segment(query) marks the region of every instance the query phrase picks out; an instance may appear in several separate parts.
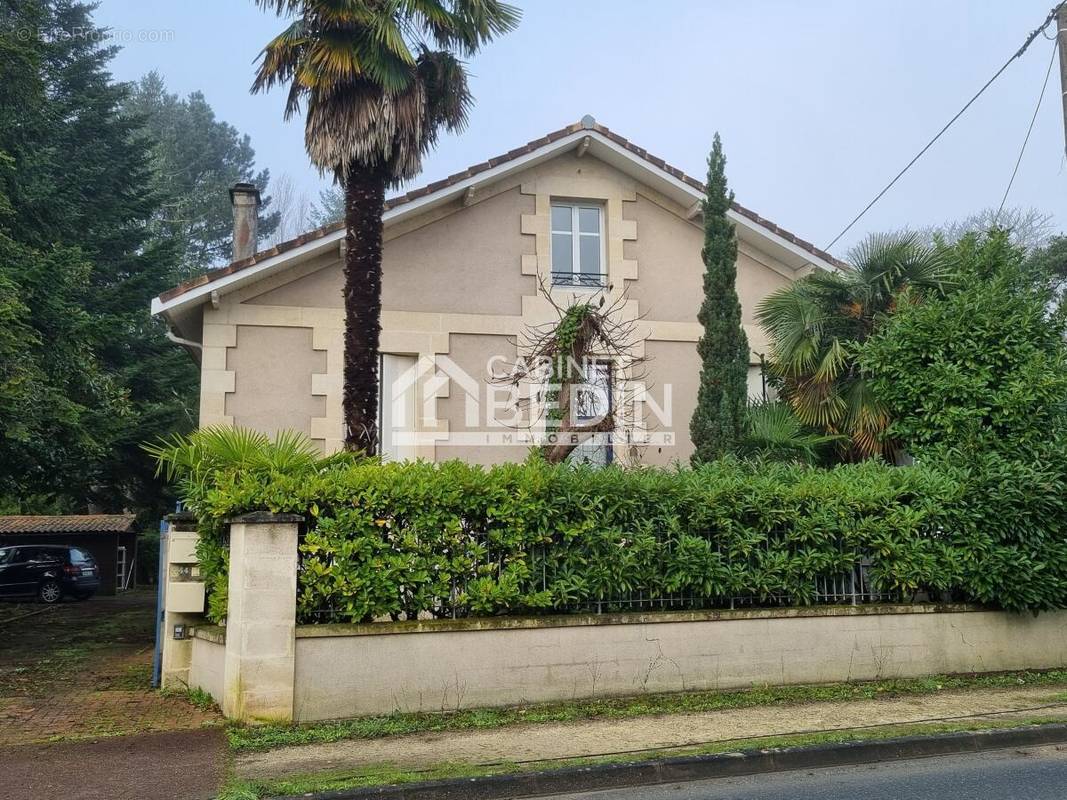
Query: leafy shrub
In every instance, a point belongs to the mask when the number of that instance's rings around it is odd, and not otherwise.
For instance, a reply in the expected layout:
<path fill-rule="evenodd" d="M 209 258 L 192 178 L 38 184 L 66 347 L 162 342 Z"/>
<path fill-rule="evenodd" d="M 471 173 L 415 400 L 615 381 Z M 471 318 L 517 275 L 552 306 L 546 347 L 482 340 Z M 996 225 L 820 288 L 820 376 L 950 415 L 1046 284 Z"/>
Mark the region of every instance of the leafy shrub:
<path fill-rule="evenodd" d="M 906 293 L 898 299 L 896 311 L 863 346 L 860 360 L 874 392 L 893 417 L 887 434 L 903 442 L 912 454 L 932 456 L 948 448 L 975 454 L 992 449 L 1029 460 L 1031 451 L 1067 429 L 1067 321 L 1063 311 L 1052 313 L 1054 294 L 1049 282 L 1022 268 L 1023 252 L 1011 246 L 1005 233 L 995 231 L 983 237 L 969 235 L 945 253 L 956 274 L 955 289 L 941 298 L 918 299 Z"/>
<path fill-rule="evenodd" d="M 572 468 L 534 462 L 483 469 L 462 463 L 362 464 L 329 471 L 309 480 L 280 479 L 272 485 L 241 481 L 211 511 L 217 519 L 266 504 L 272 510 L 305 513 L 312 522 L 303 540 L 299 596 L 300 617 L 314 622 L 327 607 L 347 619 L 414 618 L 424 611 L 436 616 L 562 611 L 612 607 L 612 601 L 628 594 L 709 598 L 744 596 L 766 599 L 786 595 L 797 603 L 813 602 L 815 577 L 847 574 L 861 558 L 878 553 L 873 574 L 885 589 L 908 592 L 931 585 L 941 589 L 939 568 L 948 554 L 938 538 L 943 504 L 952 500 L 956 485 L 925 469 L 895 470 L 872 464 L 825 471 L 785 466 L 750 467 L 730 461 L 682 471 Z"/>
<path fill-rule="evenodd" d="M 317 459 L 285 468 L 262 461 L 219 462 L 196 481 L 186 482 L 188 504 L 201 518 L 200 562 L 211 592 L 210 615 L 217 621 L 226 615 L 225 519 L 254 510 L 303 514 L 297 615 L 306 622 L 544 613 L 626 609 L 626 599 L 677 597 L 672 607 L 725 604 L 734 596 L 756 603 L 813 603 L 816 579 L 849 575 L 856 563 L 867 560 L 876 589 L 906 598 L 919 589 L 1014 610 L 1067 607 L 1067 465 L 1049 452 L 1026 464 L 991 452 L 963 466 L 893 468 L 874 461 L 825 469 L 792 464 L 751 464 L 726 460 L 691 469 L 598 469 L 548 464 L 539 459 L 487 468 L 461 463 L 388 463 L 350 458 Z"/>
<path fill-rule="evenodd" d="M 944 450 L 938 454 L 949 470 L 961 489 L 951 509 L 951 545 L 954 555 L 955 580 L 974 600 L 1011 609 L 1033 609 L 1060 608 L 1067 605 L 1067 447 L 1062 440 L 1053 440 L 1033 446 L 1024 459 L 991 447 L 976 451 Z"/>
<path fill-rule="evenodd" d="M 228 548 L 225 542 L 225 519 L 207 512 L 216 498 L 229 492 L 238 476 L 245 482 L 256 481 L 266 486 L 282 475 L 291 480 L 299 480 L 337 465 L 357 463 L 361 458 L 345 452 L 323 457 L 314 443 L 304 436 L 291 431 L 280 432 L 273 440 L 258 431 L 226 426 L 213 426 L 200 429 L 187 436 L 176 434 L 145 445 L 143 449 L 157 461 L 157 473 L 175 484 L 187 507 L 198 514 L 200 538 L 197 545 L 197 557 L 208 594 L 208 617 L 217 621 L 225 619 L 227 606 Z"/>
<path fill-rule="evenodd" d="M 887 405 L 893 420 L 888 433 L 901 441 L 920 462 L 938 464 L 958 481 L 962 490 L 952 510 L 950 533 L 956 555 L 957 580 L 971 598 L 1012 608 L 1037 608 L 1061 606 L 1067 593 L 1067 323 L 1064 307 L 1056 308 L 1055 284 L 1037 263 L 1024 267 L 1022 250 L 1011 245 L 1005 232 L 993 231 L 984 235 L 968 235 L 943 253 L 957 277 L 952 290 L 937 299 L 900 295 L 895 314 L 865 343 L 860 360 L 879 399 Z"/>
<path fill-rule="evenodd" d="M 321 609 L 338 609 L 340 619 L 413 618 L 424 612 L 437 617 L 627 609 L 612 602 L 625 597 L 683 597 L 727 604 L 730 597 L 749 597 L 755 602 L 813 603 L 816 579 L 849 574 L 856 563 L 868 558 L 877 589 L 906 597 L 921 589 L 1017 610 L 1067 606 L 1067 540 L 1063 529 L 1067 514 L 1063 461 L 1022 464 L 992 455 L 965 468 L 890 467 L 872 462 L 827 470 L 794 465 L 718 462 L 693 470 L 571 468 L 534 462 L 486 469 L 458 462 L 343 466 L 304 481 L 284 480 L 274 486 L 235 485 L 241 506 L 221 505 L 216 513 L 227 514 L 273 502 L 272 510 L 304 512 L 310 523 L 303 541 L 298 611 L 305 622 L 335 619 Z"/>

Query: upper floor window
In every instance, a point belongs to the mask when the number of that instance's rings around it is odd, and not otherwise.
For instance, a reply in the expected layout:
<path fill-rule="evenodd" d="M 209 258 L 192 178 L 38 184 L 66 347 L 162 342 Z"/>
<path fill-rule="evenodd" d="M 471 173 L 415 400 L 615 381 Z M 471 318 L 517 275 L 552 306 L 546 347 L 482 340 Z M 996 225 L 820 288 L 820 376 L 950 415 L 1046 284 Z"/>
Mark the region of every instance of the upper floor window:
<path fill-rule="evenodd" d="M 551 207 L 551 272 L 553 285 L 601 287 L 605 285 L 605 276 L 603 250 L 603 210 L 600 206 L 588 204 L 553 203 Z"/>

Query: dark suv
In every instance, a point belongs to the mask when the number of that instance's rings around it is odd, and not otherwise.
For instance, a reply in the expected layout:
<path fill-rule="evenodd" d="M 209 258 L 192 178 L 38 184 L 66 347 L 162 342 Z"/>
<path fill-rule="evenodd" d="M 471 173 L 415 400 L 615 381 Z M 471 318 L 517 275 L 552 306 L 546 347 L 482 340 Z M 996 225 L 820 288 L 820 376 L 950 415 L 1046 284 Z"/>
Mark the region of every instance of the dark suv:
<path fill-rule="evenodd" d="M 65 594 L 80 599 L 86 599 L 94 594 L 99 587 L 99 569 L 92 555 L 83 549 L 61 545 L 17 545 L 0 548 L 0 596 L 36 596 L 41 602 L 50 604 L 59 602 Z"/>

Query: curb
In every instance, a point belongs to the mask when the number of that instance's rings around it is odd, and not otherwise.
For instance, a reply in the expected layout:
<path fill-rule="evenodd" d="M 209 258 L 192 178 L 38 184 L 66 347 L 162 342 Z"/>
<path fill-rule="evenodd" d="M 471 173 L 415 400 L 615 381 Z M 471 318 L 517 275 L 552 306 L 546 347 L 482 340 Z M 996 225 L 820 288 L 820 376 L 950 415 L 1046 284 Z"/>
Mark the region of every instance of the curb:
<path fill-rule="evenodd" d="M 385 798 L 391 800 L 494 800 L 614 789 L 803 769 L 831 767 L 969 753 L 1016 747 L 1030 747 L 1067 742 L 1067 724 L 1050 724 L 1012 729 L 911 736 L 872 741 L 659 759 L 637 762 L 567 768 L 519 774 L 431 781 L 400 786 L 383 786 L 280 797 L 274 800 L 362 800 L 366 798 Z"/>

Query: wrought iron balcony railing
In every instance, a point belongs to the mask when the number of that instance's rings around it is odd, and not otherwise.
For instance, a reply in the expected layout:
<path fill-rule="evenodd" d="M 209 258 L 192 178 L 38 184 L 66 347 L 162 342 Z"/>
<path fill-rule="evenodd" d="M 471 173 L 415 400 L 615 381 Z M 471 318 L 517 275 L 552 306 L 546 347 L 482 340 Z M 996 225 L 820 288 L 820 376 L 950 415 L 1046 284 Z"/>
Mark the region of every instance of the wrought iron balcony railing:
<path fill-rule="evenodd" d="M 606 275 L 593 273 L 582 273 L 567 271 L 553 271 L 551 274 L 552 285 L 559 287 L 577 287 L 604 288 L 606 285 Z"/>

